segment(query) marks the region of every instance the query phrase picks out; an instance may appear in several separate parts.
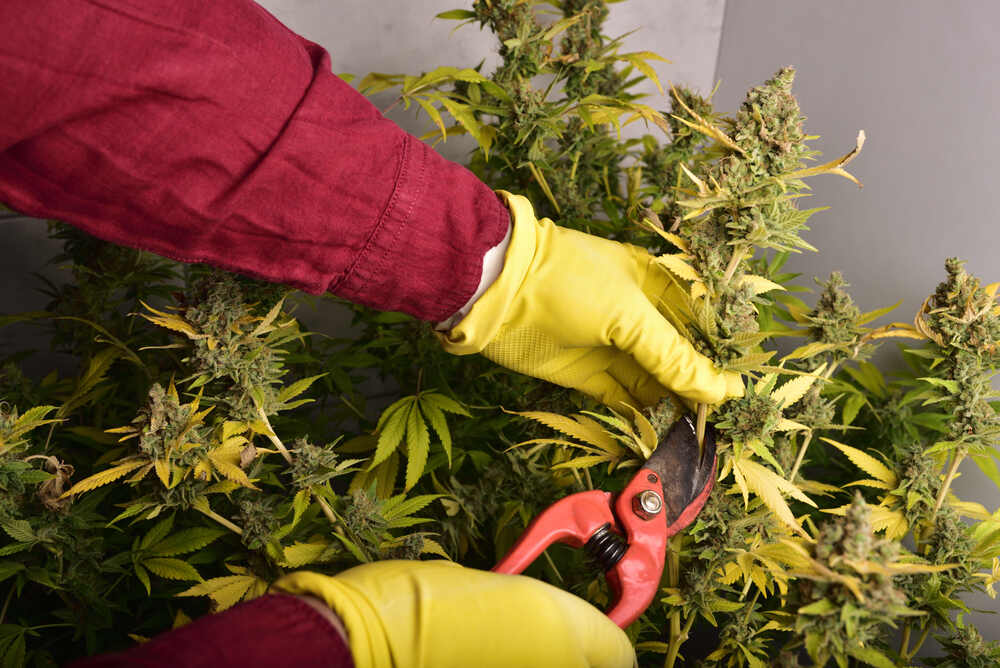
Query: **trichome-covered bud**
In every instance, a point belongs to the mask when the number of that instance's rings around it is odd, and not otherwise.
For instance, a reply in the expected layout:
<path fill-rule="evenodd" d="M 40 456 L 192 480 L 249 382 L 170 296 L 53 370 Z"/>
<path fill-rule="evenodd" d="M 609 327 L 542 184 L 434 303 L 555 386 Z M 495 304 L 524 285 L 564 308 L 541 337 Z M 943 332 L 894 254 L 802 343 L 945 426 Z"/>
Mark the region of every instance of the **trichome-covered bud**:
<path fill-rule="evenodd" d="M 840 272 L 834 271 L 825 282 L 818 282 L 822 290 L 815 306 L 806 316 L 809 323 L 809 335 L 815 342 L 836 344 L 849 344 L 855 342 L 861 332 L 855 322 L 860 318 L 861 313 L 845 289 L 848 285 Z"/>

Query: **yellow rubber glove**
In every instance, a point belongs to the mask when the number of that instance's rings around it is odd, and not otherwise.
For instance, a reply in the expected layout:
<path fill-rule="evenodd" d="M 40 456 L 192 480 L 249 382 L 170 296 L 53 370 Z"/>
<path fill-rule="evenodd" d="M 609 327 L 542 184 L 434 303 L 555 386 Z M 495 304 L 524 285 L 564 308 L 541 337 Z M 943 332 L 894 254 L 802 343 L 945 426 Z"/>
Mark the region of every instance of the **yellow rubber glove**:
<path fill-rule="evenodd" d="M 538 220 L 528 199 L 499 190 L 512 213 L 513 229 L 503 269 L 498 277 L 454 328 L 438 335 L 445 350 L 459 355 L 479 352 L 504 367 L 586 393 L 616 409 L 623 400 L 637 407 L 655 404 L 669 389 L 690 402 L 714 404 L 743 394 L 743 384 L 737 373 L 717 371 L 711 361 L 696 351 L 657 310 L 658 302 L 669 299 L 670 281 L 664 270 L 654 264 L 651 254 L 640 248 L 557 226 L 549 219 Z"/>
<path fill-rule="evenodd" d="M 444 561 L 385 561 L 359 566 L 332 577 L 309 572 L 295 572 L 275 582 L 274 588 L 293 594 L 315 596 L 331 607 L 345 625 L 356 668 L 444 668 L 542 666 L 549 668 L 629 668 L 635 664 L 635 653 L 624 632 L 593 606 L 567 592 L 530 577 L 478 571 Z"/>

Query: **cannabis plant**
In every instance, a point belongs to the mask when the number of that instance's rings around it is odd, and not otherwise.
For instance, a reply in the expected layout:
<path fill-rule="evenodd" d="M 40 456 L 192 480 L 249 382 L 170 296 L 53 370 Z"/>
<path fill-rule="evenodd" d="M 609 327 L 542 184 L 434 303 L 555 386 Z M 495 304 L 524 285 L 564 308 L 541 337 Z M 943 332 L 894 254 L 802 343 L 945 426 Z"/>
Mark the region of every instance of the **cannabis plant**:
<path fill-rule="evenodd" d="M 394 91 L 396 104 L 427 116 L 429 142 L 468 133 L 477 143 L 468 165 L 491 186 L 529 195 L 539 213 L 570 227 L 647 247 L 673 284 L 662 314 L 718 367 L 743 373 L 747 393 L 718 407 L 688 406 L 668 396 L 658 406 L 605 408 L 565 389 L 506 371 L 481 358 L 456 358 L 442 352 L 428 323 L 351 305 L 356 336 L 341 339 L 309 331 L 310 301 L 280 288 L 106 244 L 52 222 L 70 280 L 46 287 L 51 302 L 46 311 L 0 316 L 0 325 L 46 329 L 54 348 L 79 362 L 75 374 L 27 378 L 19 367 L 27 352 L 14 351 L 0 359 L 0 651 L 4 665 L 51 665 L 85 653 L 114 650 L 260 594 L 281 574 L 300 567 L 331 574 L 371 560 L 445 558 L 481 569 L 494 565 L 534 516 L 558 498 L 583 489 L 618 490 L 684 411 L 715 425 L 719 458 L 718 481 L 697 522 L 671 542 L 659 598 L 627 631 L 643 665 L 910 665 L 928 637 L 938 638 L 943 654 L 927 666 L 996 666 L 1000 652 L 963 619 L 963 595 L 992 589 L 1000 574 L 1000 512 L 956 497 L 950 487 L 962 462 L 970 459 L 1000 486 L 995 447 L 1000 427 L 989 379 L 1000 362 L 997 284 L 983 286 L 954 258 L 911 324 L 871 325 L 891 309 L 860 313 L 839 273 L 822 281 L 811 304 L 796 296 L 809 290 L 781 268 L 791 252 L 816 252 L 803 237 L 813 210 L 798 207 L 808 178 L 828 174 L 854 179 L 845 169 L 865 140 L 839 159 L 815 165 L 793 90 L 794 70 L 785 68 L 750 90 L 737 111 L 717 111 L 709 97 L 682 86 L 662 88 L 651 52 L 629 52 L 602 31 L 610 7 L 600 0 L 480 0 L 439 16 L 475 24 L 495 34 L 502 62 L 493 72 L 447 65 L 419 75 L 370 74 L 358 82 L 363 93 Z M 603 580 L 579 552 L 556 545 L 528 571 L 603 607 L 610 597 Z M 869 360 L 878 345 L 897 342 L 909 368 L 887 379 Z M 648 78 L 665 93 L 654 103 L 631 91 Z M 642 139 L 621 139 L 620 128 L 635 121 L 649 127 Z M 782 356 L 776 338 L 799 338 Z"/>

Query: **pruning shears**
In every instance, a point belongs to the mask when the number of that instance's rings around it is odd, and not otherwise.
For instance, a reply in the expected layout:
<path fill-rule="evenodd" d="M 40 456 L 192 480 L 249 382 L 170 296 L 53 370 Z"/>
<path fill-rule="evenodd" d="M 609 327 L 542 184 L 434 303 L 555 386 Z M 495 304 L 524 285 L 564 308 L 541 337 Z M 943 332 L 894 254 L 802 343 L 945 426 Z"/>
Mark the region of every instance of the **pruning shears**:
<path fill-rule="evenodd" d="M 688 416 L 675 423 L 650 457 L 618 496 L 598 489 L 574 494 L 555 502 L 535 518 L 506 556 L 493 569 L 494 573 L 519 574 L 554 542 L 561 542 L 586 551 L 605 572 L 605 577 L 616 598 L 606 615 L 619 626 L 625 628 L 641 615 L 654 599 L 662 577 L 668 539 L 690 525 L 706 503 L 714 483 L 717 462 L 714 429 L 706 428 L 703 448 L 699 448 L 694 423 Z"/>

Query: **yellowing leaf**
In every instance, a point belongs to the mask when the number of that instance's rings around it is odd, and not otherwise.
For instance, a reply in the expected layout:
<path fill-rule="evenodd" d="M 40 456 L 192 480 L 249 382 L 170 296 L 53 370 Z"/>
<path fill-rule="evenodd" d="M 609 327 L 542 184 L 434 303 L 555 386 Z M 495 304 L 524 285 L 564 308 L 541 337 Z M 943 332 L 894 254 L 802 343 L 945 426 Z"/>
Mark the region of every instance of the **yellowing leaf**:
<path fill-rule="evenodd" d="M 777 431 L 790 431 L 809 430 L 808 426 L 793 420 L 786 418 L 781 418 L 774 429 Z"/>
<path fill-rule="evenodd" d="M 293 545 L 284 547 L 283 551 L 284 557 L 284 561 L 282 565 L 293 568 L 297 568 L 318 561 L 330 544 L 323 542 L 295 542 Z"/>
<path fill-rule="evenodd" d="M 170 465 L 166 460 L 157 458 L 159 459 L 154 460 L 154 469 L 157 476 L 165 488 L 171 488 L 170 479 Z"/>
<path fill-rule="evenodd" d="M 857 449 L 822 436 L 822 440 L 837 448 L 857 466 L 877 480 L 885 483 L 894 489 L 898 485 L 898 480 L 897 475 L 882 463 L 873 457 Z"/>
<path fill-rule="evenodd" d="M 803 532 L 782 495 L 783 491 L 814 506 L 816 505 L 791 483 L 765 467 L 752 461 L 744 459 L 736 462 L 734 472 L 738 469 L 746 481 L 747 487 L 755 493 L 768 508 L 772 510 L 779 519 L 798 532 Z"/>
<path fill-rule="evenodd" d="M 865 134 L 863 130 L 858 133 L 855 148 L 851 151 L 843 156 L 825 164 L 780 175 L 780 179 L 784 180 L 795 179 L 800 179 L 816 175 L 827 173 L 836 174 L 844 177 L 861 187 L 862 185 L 855 177 L 842 168 L 859 154 L 865 141 Z"/>
<path fill-rule="evenodd" d="M 440 544 L 432 539 L 425 537 L 423 539 L 423 545 L 421 549 L 421 554 L 436 554 L 450 561 L 451 558 Z"/>
<path fill-rule="evenodd" d="M 777 403 L 781 404 L 782 408 L 787 408 L 793 405 L 806 394 L 811 387 L 820 377 L 827 365 L 825 363 L 814 371 L 812 375 L 799 376 L 787 382 L 775 391 L 771 393 L 771 399 Z"/>
<path fill-rule="evenodd" d="M 179 597 L 190 596 L 207 596 L 215 602 L 217 611 L 223 611 L 234 605 L 248 595 L 259 580 L 254 575 L 234 575 L 213 578 L 192 587 L 178 594 Z"/>
<path fill-rule="evenodd" d="M 684 260 L 682 255 L 674 254 L 667 254 L 656 257 L 655 262 L 672 272 L 683 280 L 698 281 L 700 277 L 696 270 Z"/>
<path fill-rule="evenodd" d="M 130 472 L 146 464 L 145 460 L 133 460 L 123 463 L 101 472 L 97 473 L 82 480 L 77 483 L 59 497 L 62 498 L 69 496 L 86 492 L 110 483 L 124 476 Z"/>
<path fill-rule="evenodd" d="M 609 453 L 617 455 L 622 454 L 623 450 L 615 438 L 595 422 L 583 416 L 577 416 L 576 419 L 554 413 L 538 411 L 525 411 L 521 412 L 505 411 L 537 421 L 549 427 Z"/>
<path fill-rule="evenodd" d="M 786 290 L 783 286 L 763 277 L 754 275 L 744 275 L 740 285 L 747 285 L 754 295 L 762 294 L 774 290 Z"/>
<path fill-rule="evenodd" d="M 885 531 L 887 540 L 898 540 L 904 537 L 909 529 L 909 525 L 904 514 L 901 510 L 893 510 L 880 505 L 871 507 L 870 512 L 870 520 L 873 531 Z"/>

